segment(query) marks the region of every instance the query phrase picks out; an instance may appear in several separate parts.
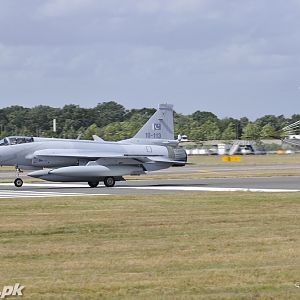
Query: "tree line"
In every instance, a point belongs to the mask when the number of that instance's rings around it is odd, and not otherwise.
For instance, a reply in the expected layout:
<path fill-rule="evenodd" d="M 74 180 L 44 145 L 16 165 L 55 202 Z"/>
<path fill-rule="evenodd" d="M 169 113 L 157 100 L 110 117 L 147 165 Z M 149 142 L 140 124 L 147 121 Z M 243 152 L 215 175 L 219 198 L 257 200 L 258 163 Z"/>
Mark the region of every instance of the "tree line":
<path fill-rule="evenodd" d="M 97 104 L 94 108 L 83 108 L 77 105 L 72 104 L 59 108 L 41 105 L 30 108 L 19 106 L 12 106 L 0 109 L 0 122 L 1 138 L 12 135 L 40 136 L 47 137 L 74 138 L 91 139 L 93 134 L 100 136 L 105 140 L 115 141 L 132 137 L 137 132 L 156 110 L 152 108 L 133 109 L 128 110 L 120 104 L 112 101 Z M 220 140 L 249 139 L 253 140 L 266 139 L 276 139 L 282 137 L 281 129 L 287 125 L 300 120 L 300 114 L 295 114 L 288 119 L 284 116 L 266 115 L 254 121 L 250 121 L 246 116 L 239 119 L 228 117 L 221 119 L 211 112 L 201 111 L 197 111 L 189 115 L 174 113 L 175 135 L 182 134 L 187 135 L 190 140 L 200 141 L 211 140 Z M 57 131 L 53 133 L 53 119 L 57 119 Z"/>

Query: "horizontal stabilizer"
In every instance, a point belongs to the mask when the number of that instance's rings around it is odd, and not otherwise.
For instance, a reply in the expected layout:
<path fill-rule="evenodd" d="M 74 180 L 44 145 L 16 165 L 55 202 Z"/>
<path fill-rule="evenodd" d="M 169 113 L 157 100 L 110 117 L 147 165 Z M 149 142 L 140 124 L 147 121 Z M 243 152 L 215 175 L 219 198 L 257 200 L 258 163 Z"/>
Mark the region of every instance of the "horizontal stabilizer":
<path fill-rule="evenodd" d="M 185 161 L 181 161 L 169 160 L 168 158 L 162 157 L 148 157 L 150 161 L 160 163 L 166 163 L 180 165 L 184 166 L 186 163 Z"/>

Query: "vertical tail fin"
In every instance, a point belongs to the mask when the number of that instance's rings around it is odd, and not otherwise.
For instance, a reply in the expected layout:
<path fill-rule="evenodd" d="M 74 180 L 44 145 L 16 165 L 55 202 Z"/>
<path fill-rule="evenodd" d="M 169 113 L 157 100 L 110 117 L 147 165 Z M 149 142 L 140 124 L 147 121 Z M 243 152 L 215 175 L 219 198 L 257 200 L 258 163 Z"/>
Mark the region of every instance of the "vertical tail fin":
<path fill-rule="evenodd" d="M 174 135 L 173 112 L 173 105 L 167 104 L 160 104 L 157 111 L 154 114 L 138 132 L 133 138 L 140 139 L 157 139 L 174 140 Z"/>

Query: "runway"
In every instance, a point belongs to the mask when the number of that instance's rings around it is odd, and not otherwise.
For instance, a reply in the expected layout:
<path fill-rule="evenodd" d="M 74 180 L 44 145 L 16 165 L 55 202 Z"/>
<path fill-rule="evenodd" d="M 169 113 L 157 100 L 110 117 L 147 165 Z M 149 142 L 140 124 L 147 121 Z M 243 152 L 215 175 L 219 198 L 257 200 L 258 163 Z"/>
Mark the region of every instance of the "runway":
<path fill-rule="evenodd" d="M 285 176 L 277 176 L 275 177 L 262 177 L 240 178 L 197 179 L 193 180 L 176 179 L 162 180 L 130 180 L 126 182 L 118 182 L 114 188 L 108 188 L 101 184 L 96 188 L 91 188 L 85 183 L 25 183 L 22 188 L 17 188 L 11 183 L 0 183 L 0 198 L 56 197 L 99 196 L 133 194 L 151 194 L 177 192 L 269 192 L 273 193 L 284 192 L 300 192 L 300 176 L 295 176 L 291 177 Z"/>

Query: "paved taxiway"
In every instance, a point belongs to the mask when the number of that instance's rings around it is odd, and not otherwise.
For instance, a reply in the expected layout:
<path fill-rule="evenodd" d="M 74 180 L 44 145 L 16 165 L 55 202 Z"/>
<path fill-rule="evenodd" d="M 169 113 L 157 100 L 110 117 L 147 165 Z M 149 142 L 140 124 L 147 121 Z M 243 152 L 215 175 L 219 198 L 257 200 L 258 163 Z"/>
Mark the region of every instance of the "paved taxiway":
<path fill-rule="evenodd" d="M 275 177 L 261 177 L 239 178 L 198 179 L 196 180 L 172 179 L 166 180 L 130 180 L 126 182 L 118 182 L 114 188 L 107 188 L 101 184 L 96 188 L 89 188 L 86 183 L 25 183 L 22 188 L 17 188 L 11 183 L 0 183 L 0 198 L 42 197 L 77 196 L 115 195 L 134 194 L 149 194 L 158 193 L 181 192 L 193 192 L 216 191 L 230 192 L 239 191 L 262 192 L 300 192 L 300 176 L 294 176 L 290 177 L 284 176 L 277 176 Z"/>
<path fill-rule="evenodd" d="M 147 176 L 141 176 L 139 180 L 129 180 L 125 182 L 118 182 L 114 188 L 108 188 L 100 184 L 97 189 L 88 187 L 87 183 L 53 183 L 49 182 L 29 183 L 31 179 L 26 176 L 26 171 L 22 175 L 25 183 L 22 188 L 17 188 L 12 184 L 15 176 L 15 172 L 10 170 L 0 170 L 0 180 L 10 181 L 11 183 L 0 183 L 0 198 L 38 197 L 81 196 L 107 195 L 142 194 L 166 193 L 171 192 L 185 192 L 189 191 L 193 192 L 210 191 L 236 191 L 281 192 L 300 192 L 300 176 L 251 177 L 217 178 L 180 179 L 147 179 Z M 149 174 L 159 174 L 167 177 L 171 174 L 179 175 L 183 178 L 185 174 L 196 174 L 210 172 L 216 173 L 221 177 L 223 172 L 234 172 L 239 171 L 251 173 L 251 171 L 264 170 L 270 170 L 276 174 L 276 170 L 291 170 L 300 169 L 300 164 L 266 165 L 250 166 L 243 165 L 217 166 L 213 165 L 200 168 L 197 166 L 190 165 L 184 168 L 174 168 L 162 170 Z"/>

